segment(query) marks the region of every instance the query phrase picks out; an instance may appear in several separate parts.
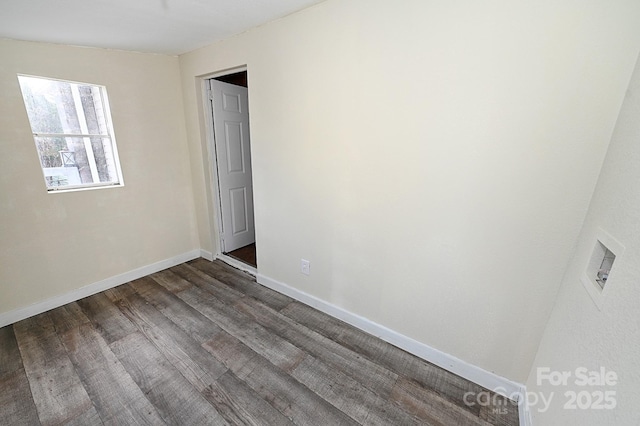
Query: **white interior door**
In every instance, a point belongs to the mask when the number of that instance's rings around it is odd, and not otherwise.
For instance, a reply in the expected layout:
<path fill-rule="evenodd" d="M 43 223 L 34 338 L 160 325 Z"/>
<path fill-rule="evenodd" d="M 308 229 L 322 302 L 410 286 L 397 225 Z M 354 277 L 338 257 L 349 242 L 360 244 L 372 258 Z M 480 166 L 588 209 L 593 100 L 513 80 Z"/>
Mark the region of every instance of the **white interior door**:
<path fill-rule="evenodd" d="M 255 242 L 255 234 L 253 200 L 250 145 L 248 101 L 248 88 L 234 85 L 211 79 L 209 80 L 213 114 L 215 149 L 217 162 L 222 224 L 222 251 L 226 253 Z"/>

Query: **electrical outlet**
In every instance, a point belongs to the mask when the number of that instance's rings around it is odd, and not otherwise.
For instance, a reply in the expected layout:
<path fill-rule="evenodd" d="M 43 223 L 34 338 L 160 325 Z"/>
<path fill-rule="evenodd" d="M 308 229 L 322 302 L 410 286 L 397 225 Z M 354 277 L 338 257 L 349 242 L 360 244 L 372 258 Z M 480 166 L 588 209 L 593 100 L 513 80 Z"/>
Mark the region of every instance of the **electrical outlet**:
<path fill-rule="evenodd" d="M 305 259 L 301 259 L 301 265 L 300 263 L 301 273 L 305 275 L 310 275 L 310 261 L 309 261 Z"/>

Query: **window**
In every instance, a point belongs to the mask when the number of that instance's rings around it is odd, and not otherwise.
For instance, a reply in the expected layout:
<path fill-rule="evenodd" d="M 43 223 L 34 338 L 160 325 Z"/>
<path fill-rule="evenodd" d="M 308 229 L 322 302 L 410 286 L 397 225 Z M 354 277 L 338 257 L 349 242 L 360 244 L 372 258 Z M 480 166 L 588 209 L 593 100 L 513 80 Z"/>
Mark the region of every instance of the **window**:
<path fill-rule="evenodd" d="M 25 104 L 48 191 L 52 191 L 113 186 L 121 186 L 123 183 L 111 121 L 106 90 L 104 86 L 28 76 L 18 76 Z"/>

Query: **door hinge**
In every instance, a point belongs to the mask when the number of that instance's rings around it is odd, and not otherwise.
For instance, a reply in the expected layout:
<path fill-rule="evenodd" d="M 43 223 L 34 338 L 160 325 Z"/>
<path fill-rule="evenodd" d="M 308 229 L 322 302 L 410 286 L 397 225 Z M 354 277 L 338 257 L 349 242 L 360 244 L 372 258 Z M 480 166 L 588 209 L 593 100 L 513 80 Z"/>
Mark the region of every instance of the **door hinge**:
<path fill-rule="evenodd" d="M 208 96 L 209 100 L 213 101 L 214 99 L 213 93 L 212 89 L 208 89 Z"/>

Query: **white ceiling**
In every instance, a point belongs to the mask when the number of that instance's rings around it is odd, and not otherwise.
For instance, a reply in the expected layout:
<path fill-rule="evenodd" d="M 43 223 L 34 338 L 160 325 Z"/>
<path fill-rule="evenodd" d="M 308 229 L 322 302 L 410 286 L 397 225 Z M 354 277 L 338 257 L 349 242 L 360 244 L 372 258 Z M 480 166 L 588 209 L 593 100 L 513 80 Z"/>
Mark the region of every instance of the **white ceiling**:
<path fill-rule="evenodd" d="M 56 43 L 178 55 L 239 33 L 318 3 L 324 0 L 0 0 L 0 38 Z"/>

